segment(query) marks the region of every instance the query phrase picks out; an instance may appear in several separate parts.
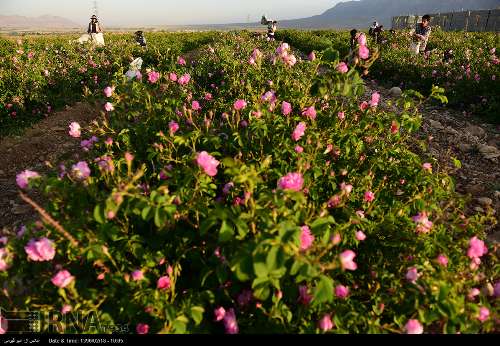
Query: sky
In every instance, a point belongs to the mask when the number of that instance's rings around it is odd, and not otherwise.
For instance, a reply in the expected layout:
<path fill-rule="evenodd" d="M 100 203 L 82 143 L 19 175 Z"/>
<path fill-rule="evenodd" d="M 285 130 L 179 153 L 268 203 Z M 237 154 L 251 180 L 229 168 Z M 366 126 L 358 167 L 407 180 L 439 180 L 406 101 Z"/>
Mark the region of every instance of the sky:
<path fill-rule="evenodd" d="M 270 18 L 277 20 L 299 18 L 320 14 L 342 0 L 97 0 L 98 14 L 103 26 L 128 25 L 172 25 L 195 24 L 242 23 L 260 21 L 261 16 L 265 14 Z M 94 0 L 0 0 L 0 15 L 20 15 L 30 17 L 35 17 L 48 14 L 67 18 L 79 24 L 86 24 L 93 13 Z"/>

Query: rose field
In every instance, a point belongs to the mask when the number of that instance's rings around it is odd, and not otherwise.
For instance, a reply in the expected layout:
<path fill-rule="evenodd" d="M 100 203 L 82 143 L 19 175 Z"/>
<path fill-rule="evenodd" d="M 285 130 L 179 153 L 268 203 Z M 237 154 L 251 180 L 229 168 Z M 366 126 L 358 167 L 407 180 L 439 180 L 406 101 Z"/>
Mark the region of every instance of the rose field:
<path fill-rule="evenodd" d="M 404 31 L 389 36 L 381 47 L 363 37 L 358 42 L 356 63 L 348 64 L 349 32 L 332 31 L 278 31 L 276 42 L 267 42 L 246 31 L 187 33 L 147 33 L 148 49 L 136 46 L 126 34 L 106 34 L 105 48 L 70 43 L 72 35 L 47 35 L 0 38 L 0 137 L 23 136 L 24 131 L 69 104 L 87 102 L 98 114 L 88 127 L 69 119 L 65 133 L 68 142 L 79 143 L 79 152 L 51 164 L 48 173 L 25 167 L 13 176 L 22 199 L 36 211 L 36 219 L 0 234 L 0 306 L 7 311 L 59 312 L 60 316 L 95 311 L 101 323 L 129 326 L 128 333 L 262 334 L 331 333 L 491 333 L 499 331 L 500 268 L 497 248 L 485 239 L 498 222 L 494 212 L 466 213 L 467 200 L 456 191 L 455 180 L 439 162 L 425 159 L 414 150 L 415 137 L 423 122 L 422 104 L 453 108 L 496 124 L 500 113 L 498 33 L 436 33 L 429 42 L 430 52 L 414 58 L 405 48 L 410 40 Z M 389 101 L 376 90 L 365 93 L 369 78 L 404 91 Z M 139 70 L 127 73 L 130 63 L 140 56 L 144 62 Z M 446 49 L 454 49 L 454 59 L 443 63 L 442 54 Z M 9 331 L 9 320 L 0 315 L 0 332 Z M 460 166 L 459 160 L 450 156 L 449 165 Z M 62 321 L 59 333 L 71 332 Z M 394 111 L 380 105 L 388 101 Z"/>

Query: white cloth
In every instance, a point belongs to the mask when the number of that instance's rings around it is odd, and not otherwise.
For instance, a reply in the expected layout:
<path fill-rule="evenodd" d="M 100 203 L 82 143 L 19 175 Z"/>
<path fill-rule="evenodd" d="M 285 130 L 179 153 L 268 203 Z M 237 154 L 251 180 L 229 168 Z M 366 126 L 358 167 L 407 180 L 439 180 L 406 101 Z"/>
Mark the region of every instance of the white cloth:
<path fill-rule="evenodd" d="M 133 61 L 131 62 L 129 70 L 125 74 L 128 78 L 130 80 L 134 79 L 137 75 L 137 72 L 140 71 L 143 61 L 141 57 L 137 58 Z"/>
<path fill-rule="evenodd" d="M 85 43 L 90 41 L 91 42 L 99 46 L 104 46 L 105 44 L 104 37 L 102 33 L 93 33 L 91 34 L 85 34 L 80 37 L 77 41 L 81 44 Z"/>

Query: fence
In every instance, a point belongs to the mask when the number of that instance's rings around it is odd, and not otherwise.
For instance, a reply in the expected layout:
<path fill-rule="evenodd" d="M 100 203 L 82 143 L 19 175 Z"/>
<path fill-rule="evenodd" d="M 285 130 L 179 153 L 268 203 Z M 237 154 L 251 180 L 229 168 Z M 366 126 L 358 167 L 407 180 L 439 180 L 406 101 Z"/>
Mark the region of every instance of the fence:
<path fill-rule="evenodd" d="M 485 10 L 458 12 L 446 13 L 431 14 L 431 26 L 440 26 L 443 31 L 456 31 L 485 32 L 500 32 L 500 9 L 495 9 L 493 10 Z M 392 18 L 392 29 L 398 29 L 415 28 L 416 24 L 421 20 L 421 16 L 398 16 Z"/>

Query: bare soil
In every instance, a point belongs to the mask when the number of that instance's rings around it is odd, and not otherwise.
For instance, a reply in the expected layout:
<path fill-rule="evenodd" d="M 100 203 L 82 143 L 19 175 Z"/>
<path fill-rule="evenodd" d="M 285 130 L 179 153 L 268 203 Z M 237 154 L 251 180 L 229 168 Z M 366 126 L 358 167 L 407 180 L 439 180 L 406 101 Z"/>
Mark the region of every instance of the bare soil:
<path fill-rule="evenodd" d="M 68 133 L 70 122 L 78 122 L 83 128 L 89 125 L 91 121 L 97 117 L 97 111 L 90 105 L 86 103 L 77 103 L 73 106 L 67 106 L 65 110 L 57 112 L 37 123 L 31 128 L 26 130 L 23 136 L 7 137 L 0 140 L 0 233 L 10 233 L 18 226 L 27 222 L 35 220 L 37 216 L 36 212 L 19 197 L 16 182 L 16 175 L 22 171 L 28 169 L 36 171 L 42 175 L 58 165 L 61 161 L 70 158 L 78 159 L 82 152 L 80 145 L 81 139 L 70 137 Z M 40 196 L 31 190 L 30 196 L 40 203 Z"/>

